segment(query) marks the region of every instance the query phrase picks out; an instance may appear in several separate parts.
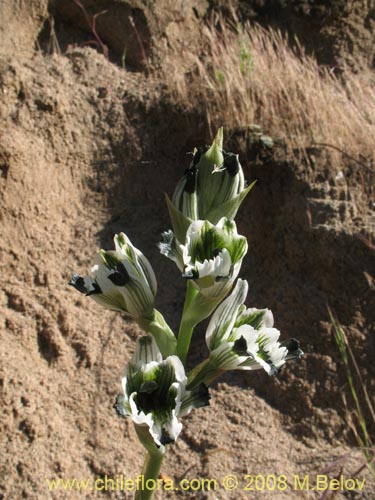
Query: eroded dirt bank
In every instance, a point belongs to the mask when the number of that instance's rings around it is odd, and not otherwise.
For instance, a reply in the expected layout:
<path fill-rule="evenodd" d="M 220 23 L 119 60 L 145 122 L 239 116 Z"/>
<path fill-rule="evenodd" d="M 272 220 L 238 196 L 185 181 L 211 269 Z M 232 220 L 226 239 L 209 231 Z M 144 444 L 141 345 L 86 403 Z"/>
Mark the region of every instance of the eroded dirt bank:
<path fill-rule="evenodd" d="M 161 231 L 169 227 L 163 192 L 171 192 L 188 163 L 187 151 L 211 140 L 203 110 L 187 111 L 171 100 L 165 86 L 142 65 L 136 73 L 125 70 L 82 42 L 83 34 L 56 13 L 59 1 L 49 7 L 62 31 L 74 30 L 80 42 L 57 55 L 35 50 L 35 42 L 44 40 L 49 5 L 35 1 L 19 32 L 20 12 L 14 12 L 9 1 L 1 7 L 15 29 L 2 25 L 2 36 L 9 42 L 0 59 L 0 82 L 1 284 L 1 362 L 0 374 L 3 411 L 1 421 L 1 498 L 11 499 L 78 498 L 75 492 L 49 492 L 44 479 L 53 477 L 87 479 L 119 476 L 134 477 L 139 473 L 143 457 L 131 423 L 117 417 L 111 405 L 120 389 L 124 366 L 131 356 L 139 328 L 121 316 L 99 309 L 66 286 L 73 271 L 87 272 L 96 248 L 111 246 L 113 234 L 123 230 L 150 259 L 159 282 L 158 307 L 176 330 L 182 305 L 183 283 L 174 267 L 160 256 L 156 247 Z M 330 169 L 330 155 L 318 148 L 292 159 L 279 144 L 270 152 L 254 142 L 246 127 L 225 131 L 227 148 L 239 153 L 248 180 L 259 179 L 238 217 L 239 230 L 249 238 L 249 253 L 241 273 L 250 283 L 248 306 L 271 307 L 282 335 L 299 337 L 306 353 L 301 363 L 290 365 L 275 379 L 261 373 L 230 373 L 212 388 L 212 405 L 189 416 L 180 440 L 169 451 L 163 471 L 177 481 L 183 478 L 222 478 L 228 474 L 285 474 L 291 486 L 295 474 L 322 474 L 333 461 L 349 453 L 343 464 L 347 477 L 359 468 L 362 460 L 348 427 L 340 392 L 347 379 L 331 331 L 325 305 L 329 303 L 345 326 L 370 394 L 374 394 L 374 215 L 369 184 L 373 178 L 348 158 L 342 161 L 342 177 Z M 262 499 L 318 498 L 315 493 L 297 491 L 290 486 L 286 491 L 262 492 Z M 155 51 L 168 28 L 176 38 L 185 25 L 174 17 L 166 27 L 146 24 L 157 39 Z M 201 493 L 199 498 L 250 498 L 245 491 L 227 492 L 221 488 L 215 493 Z M 193 344 L 192 361 L 202 356 L 203 326 Z M 157 498 L 198 498 L 195 492 L 162 494 Z M 367 475 L 367 483 L 361 498 L 373 499 L 375 490 Z M 105 494 L 107 498 L 133 498 L 130 493 L 112 491 Z M 197 19 L 203 14 L 189 6 L 183 15 Z M 359 498 L 357 493 L 340 492 L 341 498 Z M 90 492 L 89 498 L 102 498 L 103 492 Z M 337 467 L 327 472 L 333 477 L 340 471 Z M 136 6 L 118 1 L 127 8 Z"/>

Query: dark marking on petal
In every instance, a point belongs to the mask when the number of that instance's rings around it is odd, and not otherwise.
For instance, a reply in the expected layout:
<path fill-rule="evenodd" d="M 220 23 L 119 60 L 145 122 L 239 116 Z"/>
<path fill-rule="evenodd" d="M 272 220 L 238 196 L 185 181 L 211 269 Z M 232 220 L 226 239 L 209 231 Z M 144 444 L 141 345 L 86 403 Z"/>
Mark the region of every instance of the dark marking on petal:
<path fill-rule="evenodd" d="M 139 393 L 151 394 L 153 392 L 158 389 L 159 386 L 158 385 L 155 381 L 151 380 L 150 380 L 142 383 Z"/>
<path fill-rule="evenodd" d="M 239 355 L 248 355 L 247 344 L 246 339 L 242 336 L 234 342 L 233 350 Z"/>
<path fill-rule="evenodd" d="M 101 288 L 100 287 L 97 282 L 93 282 L 92 287 L 93 285 L 93 290 L 88 291 L 86 294 L 88 296 L 94 295 L 97 294 L 101 294 L 102 292 Z"/>
<path fill-rule="evenodd" d="M 234 267 L 235 266 L 231 265 L 228 275 L 226 276 L 219 275 L 215 278 L 215 282 L 219 282 L 225 280 L 231 279 L 233 275 Z"/>
<path fill-rule="evenodd" d="M 199 274 L 196 270 L 192 270 L 192 269 L 188 271 L 184 271 L 182 274 L 182 277 L 186 279 L 197 279 L 199 278 Z"/>
<path fill-rule="evenodd" d="M 196 166 L 199 162 L 201 158 L 202 155 L 208 151 L 209 147 L 210 146 L 200 147 L 202 146 L 198 147 L 196 152 L 193 158 L 193 166 Z"/>
<path fill-rule="evenodd" d="M 130 276 L 125 267 L 120 261 L 116 266 L 116 271 L 108 276 L 108 278 L 114 285 L 119 286 L 124 286 L 131 281 L 131 280 Z"/>
<path fill-rule="evenodd" d="M 233 153 L 224 153 L 224 166 L 230 176 L 234 176 L 239 172 L 240 168 L 240 164 L 239 160 L 238 155 L 237 155 Z"/>
<path fill-rule="evenodd" d="M 84 280 L 84 278 L 77 274 L 74 274 L 71 279 L 68 283 L 70 285 L 77 289 L 80 292 L 84 294 L 87 294 L 88 292 Z"/>
<path fill-rule="evenodd" d="M 114 285 L 119 286 L 124 286 L 126 283 L 126 281 L 123 276 L 118 272 L 116 272 L 109 275 L 108 274 L 108 278 Z"/>
<path fill-rule="evenodd" d="M 160 443 L 163 445 L 174 443 L 175 441 L 169 434 L 167 430 L 163 427 L 160 439 Z"/>
<path fill-rule="evenodd" d="M 175 237 L 174 233 L 170 230 L 169 230 L 162 233 L 160 243 L 158 243 L 158 247 L 162 255 L 164 255 L 168 257 L 174 252 L 175 248 Z"/>
<path fill-rule="evenodd" d="M 269 374 L 270 376 L 274 376 L 278 374 L 280 370 L 274 365 L 271 363 L 269 363 L 270 368 L 270 372 Z"/>
<path fill-rule="evenodd" d="M 211 395 L 210 395 L 208 387 L 203 383 L 202 383 L 193 391 L 192 391 L 194 395 L 194 407 L 197 408 L 207 406 L 210 404 Z"/>
<path fill-rule="evenodd" d="M 286 360 L 295 359 L 300 359 L 304 353 L 300 348 L 300 343 L 297 339 L 291 338 L 292 339 L 288 339 L 281 343 L 281 347 L 286 347 L 288 351 L 288 353 L 286 357 Z"/>
<path fill-rule="evenodd" d="M 186 181 L 184 188 L 184 191 L 188 193 L 193 193 L 196 191 L 197 177 L 197 171 L 196 167 L 194 167 L 190 169 L 185 173 Z"/>

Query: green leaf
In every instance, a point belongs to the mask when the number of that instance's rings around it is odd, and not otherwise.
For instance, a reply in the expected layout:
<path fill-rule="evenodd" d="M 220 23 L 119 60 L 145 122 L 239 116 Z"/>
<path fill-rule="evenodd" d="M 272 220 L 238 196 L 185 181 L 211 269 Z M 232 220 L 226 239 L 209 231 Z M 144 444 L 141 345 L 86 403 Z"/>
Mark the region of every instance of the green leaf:
<path fill-rule="evenodd" d="M 190 225 L 192 221 L 191 219 L 187 217 L 180 211 L 176 208 L 166 193 L 166 201 L 172 224 L 173 229 L 178 241 L 183 244 L 185 243 L 186 235 L 187 230 Z"/>
<path fill-rule="evenodd" d="M 255 179 L 249 186 L 233 199 L 227 201 L 227 202 L 215 207 L 215 206 L 206 214 L 206 218 L 215 225 L 223 217 L 233 220 L 234 219 L 241 204 L 247 195 L 251 190 L 254 186 L 257 181 Z"/>

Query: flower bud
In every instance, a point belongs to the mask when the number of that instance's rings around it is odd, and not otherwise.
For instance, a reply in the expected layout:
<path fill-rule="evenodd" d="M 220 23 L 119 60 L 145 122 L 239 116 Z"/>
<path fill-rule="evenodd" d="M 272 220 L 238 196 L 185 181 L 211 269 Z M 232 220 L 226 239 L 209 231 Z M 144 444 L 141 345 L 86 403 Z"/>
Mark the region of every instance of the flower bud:
<path fill-rule="evenodd" d="M 254 184 L 246 187 L 242 168 L 237 154 L 228 153 L 223 150 L 223 129 L 220 128 L 211 146 L 209 147 L 195 149 L 192 163 L 178 183 L 175 190 L 171 201 L 167 198 L 168 207 L 172 221 L 173 228 L 179 241 L 183 243 L 187 227 L 194 220 L 207 220 L 215 225 L 223 217 L 234 219 L 240 205 Z"/>

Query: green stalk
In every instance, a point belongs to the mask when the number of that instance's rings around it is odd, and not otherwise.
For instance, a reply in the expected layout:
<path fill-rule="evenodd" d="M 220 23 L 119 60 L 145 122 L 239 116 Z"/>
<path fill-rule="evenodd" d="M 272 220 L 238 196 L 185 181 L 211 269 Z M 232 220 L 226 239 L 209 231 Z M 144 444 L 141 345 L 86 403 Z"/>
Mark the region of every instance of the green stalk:
<path fill-rule="evenodd" d="M 153 336 L 164 358 L 169 356 L 175 354 L 176 346 L 176 338 L 174 334 L 167 323 L 162 315 L 158 310 L 154 309 L 151 318 L 143 318 L 145 317 L 136 318 L 137 322 L 142 329 Z"/>
<path fill-rule="evenodd" d="M 183 364 L 185 364 L 190 345 L 192 335 L 196 322 L 191 321 L 191 319 L 187 317 L 188 315 L 186 314 L 192 302 L 198 293 L 197 289 L 190 280 L 187 283 L 187 288 L 183 312 L 178 336 L 177 343 L 176 354 L 181 360 Z"/>
<path fill-rule="evenodd" d="M 160 470 L 161 466 L 164 456 L 164 451 L 157 452 L 151 453 L 148 451 L 145 459 L 142 471 L 142 480 L 140 489 L 137 490 L 135 495 L 134 500 L 152 500 L 154 491 L 157 487 L 157 483 Z"/>
<path fill-rule="evenodd" d="M 218 377 L 223 373 L 223 370 L 220 370 L 212 360 L 213 359 L 208 358 L 202 362 L 198 365 L 189 373 L 188 377 L 188 381 L 187 390 L 192 390 L 196 388 L 203 383 L 207 386 L 209 385 Z"/>
<path fill-rule="evenodd" d="M 140 441 L 145 448 L 147 452 L 144 463 L 141 476 L 141 484 L 139 485 L 135 495 L 135 500 L 152 500 L 154 491 L 155 491 L 159 474 L 165 451 L 165 447 L 163 446 L 157 447 L 147 427 L 142 425 L 135 425 L 135 430 Z"/>
<path fill-rule="evenodd" d="M 352 423 L 351 428 L 355 435 L 362 452 L 365 458 L 368 467 L 372 475 L 375 476 L 375 470 L 373 464 L 373 457 L 369 450 L 371 449 L 372 445 L 371 439 L 368 432 L 366 421 L 356 390 L 355 385 L 350 366 L 348 355 L 348 351 L 354 364 L 360 382 L 365 395 L 366 401 L 369 407 L 371 413 L 374 417 L 374 413 L 371 402 L 367 396 L 367 391 L 353 353 L 348 342 L 345 334 L 329 307 L 327 307 L 331 323 L 333 326 L 334 332 L 334 336 L 342 358 L 346 372 L 349 388 L 355 404 L 356 410 L 356 415 L 362 434 L 361 434 L 357 428 L 356 424 Z"/>

